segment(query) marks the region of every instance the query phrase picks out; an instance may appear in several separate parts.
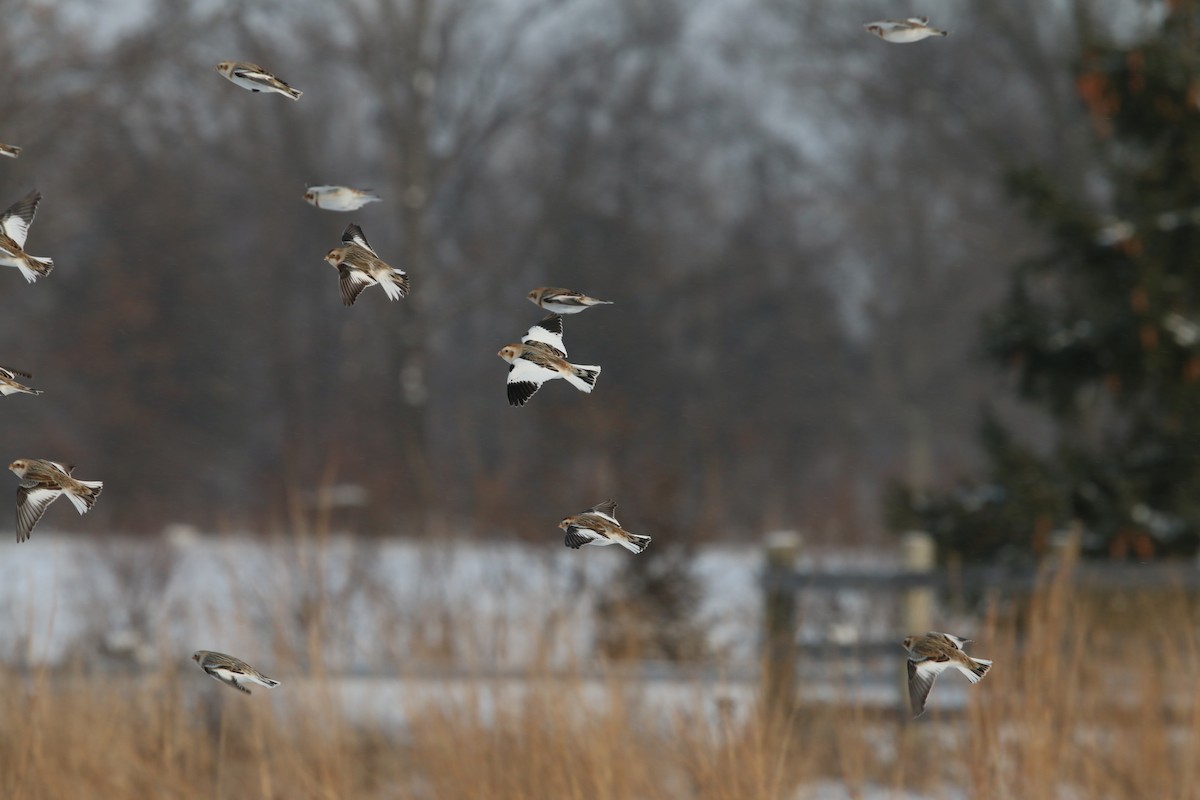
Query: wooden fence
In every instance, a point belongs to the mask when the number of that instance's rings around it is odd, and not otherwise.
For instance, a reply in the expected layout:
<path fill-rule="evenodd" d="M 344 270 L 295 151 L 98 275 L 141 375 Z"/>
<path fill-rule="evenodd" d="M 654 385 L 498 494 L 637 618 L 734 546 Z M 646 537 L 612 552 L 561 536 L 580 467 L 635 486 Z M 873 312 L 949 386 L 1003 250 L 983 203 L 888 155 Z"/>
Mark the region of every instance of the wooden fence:
<path fill-rule="evenodd" d="M 900 642 L 903 635 L 928 631 L 932 626 L 934 603 L 939 592 L 981 589 L 1004 596 L 1027 594 L 1054 577 L 1067 551 L 1078 546 L 1079 530 L 1065 537 L 1061 550 L 1041 565 L 1010 566 L 999 564 L 972 565 L 955 568 L 938 567 L 933 537 L 923 532 L 906 532 L 901 541 L 901 568 L 884 571 L 846 570 L 827 572 L 797 568 L 802 538 L 794 532 L 779 532 L 768 535 L 761 584 L 763 595 L 762 675 L 763 699 L 774 707 L 787 708 L 794 702 L 797 661 L 800 654 L 827 657 L 869 657 L 902 654 Z M 838 591 L 843 590 L 874 591 L 897 596 L 904 634 L 892 640 L 859 642 L 849 645 L 819 642 L 799 643 L 796 636 L 799 625 L 797 595 L 802 591 Z M 1200 562 L 1078 562 L 1071 558 L 1067 577 L 1072 587 L 1132 591 L 1170 588 L 1200 593 Z"/>

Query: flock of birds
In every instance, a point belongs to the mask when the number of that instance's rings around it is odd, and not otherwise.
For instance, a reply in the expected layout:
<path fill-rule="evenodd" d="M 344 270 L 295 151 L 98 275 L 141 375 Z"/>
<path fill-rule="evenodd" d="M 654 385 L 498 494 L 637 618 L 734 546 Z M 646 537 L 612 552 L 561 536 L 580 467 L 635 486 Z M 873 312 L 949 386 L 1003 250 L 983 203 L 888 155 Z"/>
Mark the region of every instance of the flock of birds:
<path fill-rule="evenodd" d="M 502 347 L 498 354 L 508 364 L 507 395 L 510 405 L 523 406 L 548 381 L 561 378 L 580 391 L 590 394 L 600 373 L 600 366 L 571 364 L 563 340 L 563 315 L 576 314 L 594 306 L 612 304 L 562 287 L 538 287 L 529 292 L 526 298 L 551 314 L 534 324 L 519 341 Z M 19 479 L 16 514 L 17 542 L 25 541 L 50 504 L 64 494 L 81 515 L 87 512 L 99 497 L 104 483 L 73 478 L 73 465 L 48 460 L 23 458 L 13 461 L 8 467 Z M 406 298 L 411 287 L 406 272 L 385 262 L 369 244 L 361 228 L 352 222 L 342 234 L 341 245 L 330 249 L 323 259 L 338 271 L 342 303 L 351 307 L 364 289 L 378 284 L 390 301 Z M 943 633 L 933 632 L 905 638 L 912 714 L 921 715 L 935 678 L 949 667 L 957 668 L 974 684 L 988 672 L 992 662 L 967 656 L 963 648 L 970 640 Z M 53 259 L 31 256 L 23 248 L 42 195 L 35 189 L 0 214 L 0 265 L 16 267 L 30 284 L 52 273 Z M 616 502 L 607 500 L 560 521 L 566 547 L 619 545 L 636 554 L 645 550 L 652 537 L 627 532 L 616 519 Z M 208 675 L 249 695 L 248 682 L 270 688 L 280 684 L 234 656 L 200 649 L 191 656 Z M 217 72 L 239 87 L 258 93 L 275 93 L 297 101 L 302 93 L 257 64 L 225 60 L 216 66 Z M 319 209 L 346 213 L 383 199 L 372 192 L 343 186 L 308 186 L 303 199 Z M 926 17 L 870 22 L 863 28 L 887 42 L 904 44 L 948 33 L 930 26 Z M 0 366 L 0 394 L 42 394 L 16 380 L 33 378 L 31 374 Z M 0 143 L 0 155 L 17 158 L 22 148 Z"/>

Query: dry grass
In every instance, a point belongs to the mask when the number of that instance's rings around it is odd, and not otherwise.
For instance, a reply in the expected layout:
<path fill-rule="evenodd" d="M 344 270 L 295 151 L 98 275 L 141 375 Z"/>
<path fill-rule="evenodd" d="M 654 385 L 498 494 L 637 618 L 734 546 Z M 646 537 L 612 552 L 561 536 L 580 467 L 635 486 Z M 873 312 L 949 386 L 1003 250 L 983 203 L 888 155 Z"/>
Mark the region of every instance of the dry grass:
<path fill-rule="evenodd" d="M 3 674 L 8 689 L 0 697 L 0 798 L 37 798 L 444 798 L 448 800 L 688 798 L 719 800 L 811 797 L 818 785 L 838 784 L 844 797 L 922 796 L 960 798 L 1187 798 L 1200 795 L 1200 693 L 1193 686 L 1198 667 L 1197 610 L 1191 598 L 1170 590 L 1144 595 L 1079 594 L 1059 583 L 1048 585 L 1018 612 L 990 619 L 974 634 L 979 652 L 997 663 L 961 714 L 939 710 L 936 689 L 928 716 L 914 724 L 860 705 L 761 710 L 724 716 L 713 712 L 712 695 L 697 691 L 694 706 L 682 712 L 653 711 L 651 689 L 613 679 L 600 686 L 534 674 L 521 692 L 506 692 L 486 678 L 466 682 L 465 690 L 404 708 L 409 725 L 398 731 L 348 715 L 336 688 L 320 676 L 245 698 L 182 666 L 139 677 L 99 675 L 77 668 L 59 673 Z"/>

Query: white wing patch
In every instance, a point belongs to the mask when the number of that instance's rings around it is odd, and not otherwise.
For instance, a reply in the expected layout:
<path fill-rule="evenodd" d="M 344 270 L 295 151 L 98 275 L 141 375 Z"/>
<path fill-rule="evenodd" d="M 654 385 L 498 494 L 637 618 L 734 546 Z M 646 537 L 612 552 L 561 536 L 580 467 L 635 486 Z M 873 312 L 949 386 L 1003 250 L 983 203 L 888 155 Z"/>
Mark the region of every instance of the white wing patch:
<path fill-rule="evenodd" d="M 374 277 L 363 271 L 350 267 L 344 263 L 339 267 L 340 281 L 340 287 L 343 303 L 348 306 L 353 304 L 359 294 L 367 287 L 378 282 Z"/>
<path fill-rule="evenodd" d="M 924 711 L 926 700 L 935 680 L 940 673 L 950 666 L 950 662 L 939 662 L 927 660 L 918 663 L 910 660 L 908 664 L 910 703 L 913 715 L 918 716 Z"/>
<path fill-rule="evenodd" d="M 598 504 L 585 512 L 602 518 L 619 527 L 621 526 L 615 516 L 616 503 L 610 500 Z"/>
<path fill-rule="evenodd" d="M 205 669 L 209 674 L 220 681 L 226 683 L 247 694 L 251 694 L 250 690 L 240 683 L 246 677 L 241 673 L 233 672 L 226 668 L 219 667 Z"/>
<path fill-rule="evenodd" d="M 585 545 L 593 545 L 604 546 L 613 544 L 612 540 L 592 529 L 576 525 L 570 525 L 566 531 L 565 540 L 566 546 L 577 549 Z"/>
<path fill-rule="evenodd" d="M 239 77 L 258 82 L 268 82 L 276 79 L 275 77 L 256 65 L 244 65 L 234 69 L 233 74 Z"/>
<path fill-rule="evenodd" d="M 540 385 L 546 381 L 559 377 L 559 373 L 541 366 L 524 358 L 516 358 L 513 363 L 507 378 L 507 383 L 534 383 Z"/>
<path fill-rule="evenodd" d="M 46 509 L 61 493 L 62 489 L 36 488 L 28 489 L 20 486 L 17 491 L 17 506 L 16 510 L 17 524 L 17 542 L 23 542 L 28 538 L 32 530 L 43 515 Z"/>
<path fill-rule="evenodd" d="M 6 216 L 0 224 L 5 234 L 16 243 L 18 247 L 23 248 L 27 237 L 28 225 L 24 220 L 16 216 Z"/>
<path fill-rule="evenodd" d="M 19 248 L 24 248 L 28 230 L 32 222 L 41 199 L 40 193 L 34 191 L 8 208 L 0 219 L 0 226 L 5 234 L 15 242 Z"/>
<path fill-rule="evenodd" d="M 965 645 L 971 640 L 969 640 L 950 634 L 942 633 L 940 634 L 947 639 L 959 650 L 963 650 Z"/>
<path fill-rule="evenodd" d="M 532 341 L 548 345 L 558 351 L 565 358 L 567 354 L 563 340 L 562 335 L 544 327 L 539 323 L 530 328 L 526 336 L 522 337 L 521 342 L 526 343 Z"/>
<path fill-rule="evenodd" d="M 342 237 L 342 242 L 348 244 L 354 244 L 362 248 L 378 258 L 378 256 L 368 243 L 363 232 L 359 226 L 352 223 L 345 230 Z"/>

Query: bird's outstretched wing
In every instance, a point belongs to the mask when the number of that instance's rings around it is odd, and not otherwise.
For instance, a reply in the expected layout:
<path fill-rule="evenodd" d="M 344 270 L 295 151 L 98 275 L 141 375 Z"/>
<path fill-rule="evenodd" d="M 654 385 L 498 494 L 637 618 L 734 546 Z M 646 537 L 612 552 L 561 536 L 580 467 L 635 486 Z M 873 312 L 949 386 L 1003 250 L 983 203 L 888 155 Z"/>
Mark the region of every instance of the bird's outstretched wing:
<path fill-rule="evenodd" d="M 550 314 L 530 328 L 527 334 L 521 340 L 523 344 L 531 341 L 543 344 L 553 349 L 561 357 L 565 358 L 567 354 L 563 340 L 563 328 L 561 315 Z"/>

